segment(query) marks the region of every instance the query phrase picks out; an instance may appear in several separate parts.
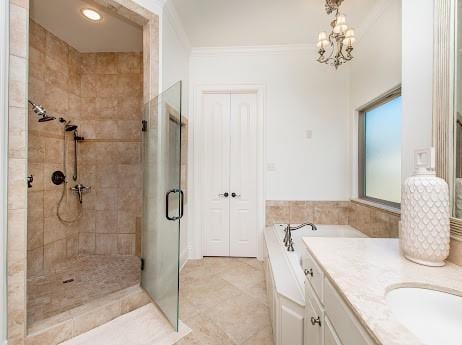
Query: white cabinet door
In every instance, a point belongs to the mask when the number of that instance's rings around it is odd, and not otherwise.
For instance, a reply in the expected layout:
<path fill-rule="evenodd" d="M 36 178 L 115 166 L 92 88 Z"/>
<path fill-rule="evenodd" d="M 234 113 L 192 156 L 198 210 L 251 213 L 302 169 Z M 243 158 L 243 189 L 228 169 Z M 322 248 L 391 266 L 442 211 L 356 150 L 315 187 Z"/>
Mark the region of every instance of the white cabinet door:
<path fill-rule="evenodd" d="M 230 166 L 231 170 L 230 177 L 230 256 L 241 257 L 257 257 L 257 211 L 256 207 L 257 199 L 257 94 L 231 94 L 231 121 L 230 154 Z"/>
<path fill-rule="evenodd" d="M 231 99 L 229 94 L 204 94 L 202 99 L 203 103 L 203 125 L 202 140 L 204 140 L 204 162 L 200 163 L 204 165 L 204 178 L 202 179 L 204 195 L 205 217 L 204 225 L 205 229 L 205 241 L 204 256 L 229 256 L 229 228 L 230 224 L 229 203 L 230 197 L 225 197 L 223 193 L 229 193 L 229 172 L 230 174 L 229 159 L 230 149 L 229 145 L 230 131 L 230 101 Z"/>
<path fill-rule="evenodd" d="M 304 331 L 304 345 L 323 345 L 323 332 L 324 322 L 323 313 L 317 301 L 313 291 L 308 280 L 305 280 L 305 290 L 306 294 L 305 303 Z"/>

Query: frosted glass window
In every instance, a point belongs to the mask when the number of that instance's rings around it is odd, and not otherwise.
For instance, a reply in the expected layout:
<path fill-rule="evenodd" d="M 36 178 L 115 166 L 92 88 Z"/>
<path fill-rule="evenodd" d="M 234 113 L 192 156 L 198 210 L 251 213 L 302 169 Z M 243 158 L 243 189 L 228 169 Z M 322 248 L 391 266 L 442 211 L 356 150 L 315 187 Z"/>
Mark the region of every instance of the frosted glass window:
<path fill-rule="evenodd" d="M 363 165 L 364 187 L 363 197 L 377 199 L 391 203 L 399 204 L 401 193 L 401 95 L 393 99 L 364 112 L 364 127 L 363 131 L 364 135 L 364 147 L 363 151 L 364 157 Z"/>

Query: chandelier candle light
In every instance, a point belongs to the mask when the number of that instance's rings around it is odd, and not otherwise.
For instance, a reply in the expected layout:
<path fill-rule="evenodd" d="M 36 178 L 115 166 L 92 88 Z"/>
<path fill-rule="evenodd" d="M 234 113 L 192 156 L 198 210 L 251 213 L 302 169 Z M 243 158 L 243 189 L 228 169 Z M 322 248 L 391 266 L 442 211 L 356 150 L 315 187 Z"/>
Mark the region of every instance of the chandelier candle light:
<path fill-rule="evenodd" d="M 317 46 L 319 55 L 317 61 L 321 63 L 333 65 L 337 70 L 340 65 L 352 60 L 353 43 L 355 42 L 355 34 L 354 29 L 348 27 L 345 15 L 339 13 L 339 8 L 343 0 L 326 0 L 325 8 L 328 15 L 335 12 L 335 18 L 331 23 L 332 31 L 329 35 L 324 31 L 319 33 Z M 328 55 L 326 49 L 331 49 Z"/>

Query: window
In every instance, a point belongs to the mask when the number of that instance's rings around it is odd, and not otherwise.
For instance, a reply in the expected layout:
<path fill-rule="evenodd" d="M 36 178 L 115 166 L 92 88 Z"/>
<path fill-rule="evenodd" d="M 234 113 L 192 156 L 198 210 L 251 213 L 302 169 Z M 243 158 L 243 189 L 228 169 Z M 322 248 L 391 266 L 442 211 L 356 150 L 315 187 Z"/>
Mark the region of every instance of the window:
<path fill-rule="evenodd" d="M 359 117 L 359 197 L 365 199 L 396 207 L 400 207 L 401 195 L 401 88 L 394 90 L 360 110 Z"/>

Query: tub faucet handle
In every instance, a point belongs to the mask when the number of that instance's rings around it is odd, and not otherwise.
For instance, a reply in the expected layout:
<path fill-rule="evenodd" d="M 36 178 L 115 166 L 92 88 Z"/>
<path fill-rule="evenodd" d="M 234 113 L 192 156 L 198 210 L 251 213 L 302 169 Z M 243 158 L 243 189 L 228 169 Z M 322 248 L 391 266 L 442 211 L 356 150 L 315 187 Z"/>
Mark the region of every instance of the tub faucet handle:
<path fill-rule="evenodd" d="M 290 238 L 290 241 L 289 239 L 287 250 L 290 252 L 294 252 L 293 242 L 294 244 L 294 242 L 292 238 Z"/>

